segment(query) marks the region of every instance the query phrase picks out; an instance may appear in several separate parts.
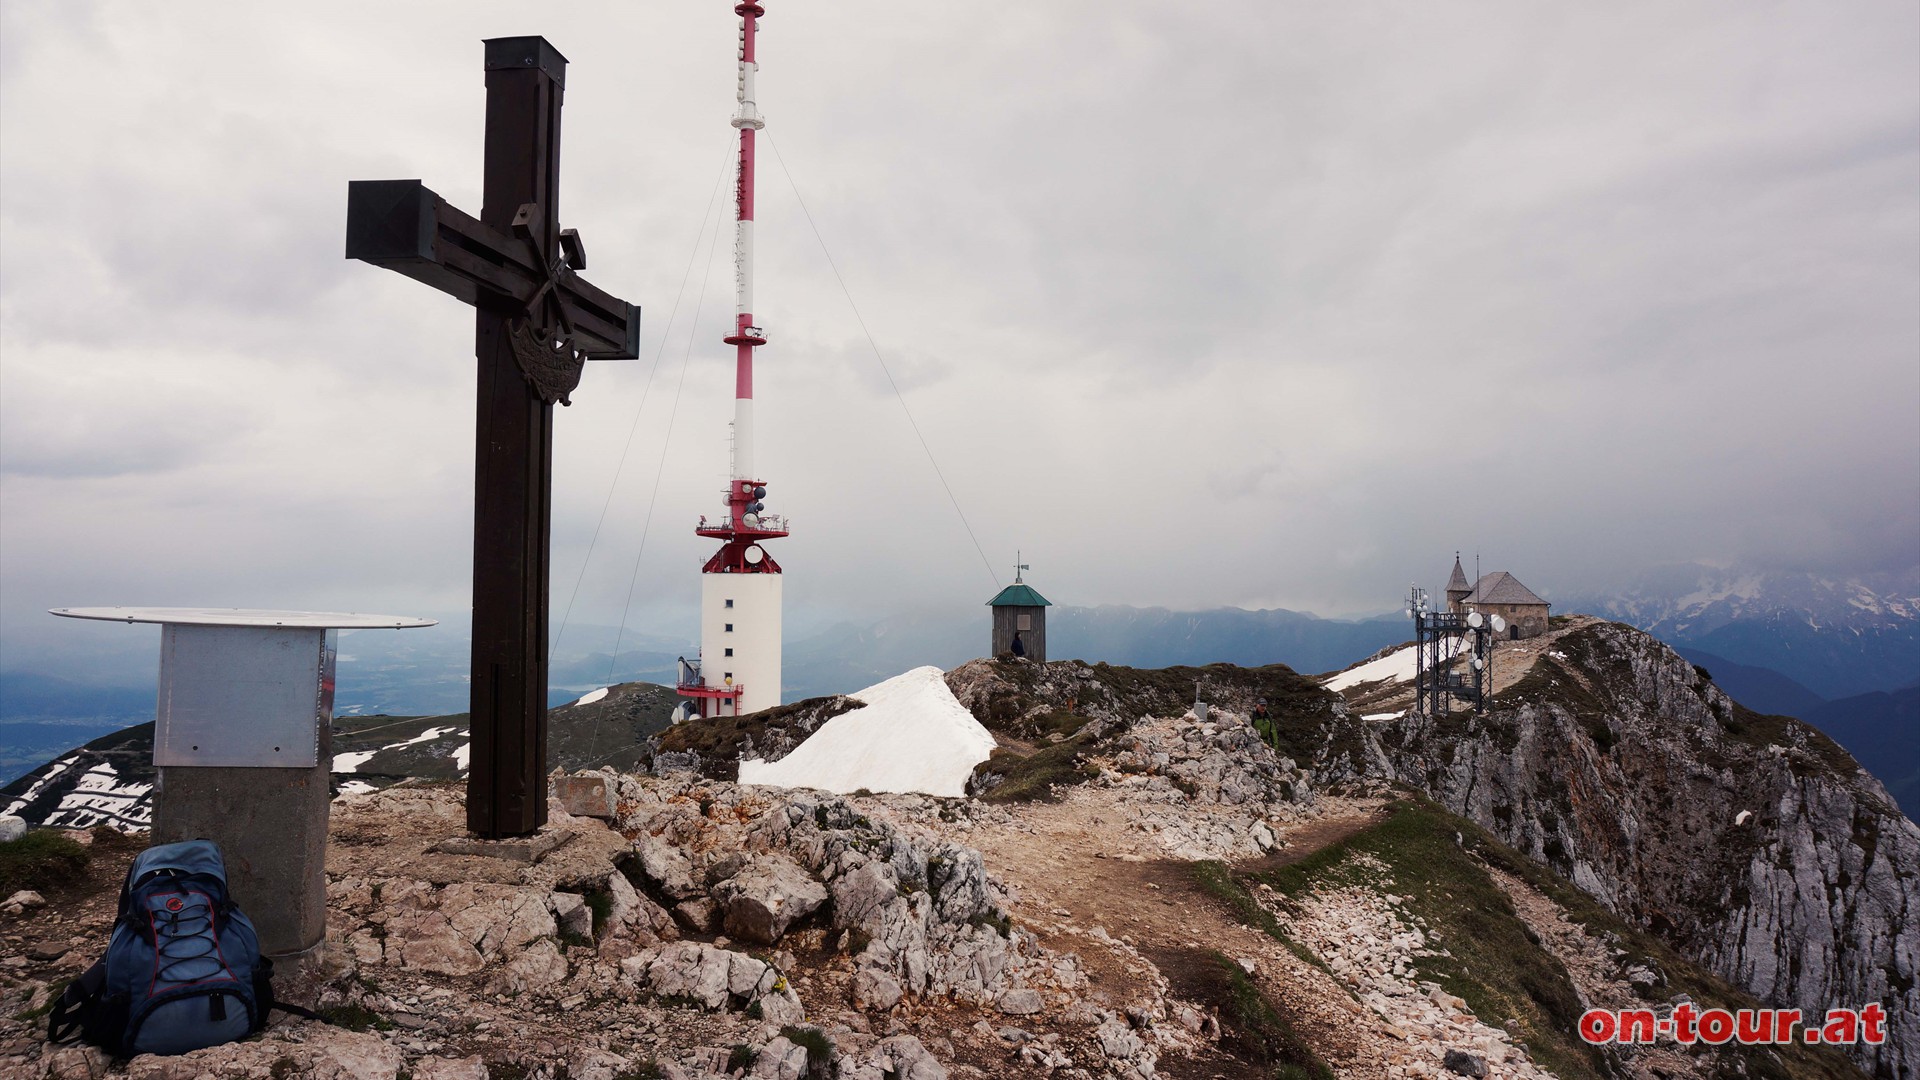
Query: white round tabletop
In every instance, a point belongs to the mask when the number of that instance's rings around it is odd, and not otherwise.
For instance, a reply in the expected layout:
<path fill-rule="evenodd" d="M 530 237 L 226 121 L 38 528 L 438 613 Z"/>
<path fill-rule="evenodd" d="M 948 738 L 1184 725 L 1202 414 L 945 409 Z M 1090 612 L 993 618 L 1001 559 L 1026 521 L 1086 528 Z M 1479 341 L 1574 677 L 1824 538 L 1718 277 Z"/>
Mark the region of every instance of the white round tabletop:
<path fill-rule="evenodd" d="M 378 614 L 223 608 L 159 607 L 84 607 L 51 609 L 49 613 L 62 617 L 110 621 L 187 625 L 348 629 L 373 628 L 415 628 L 436 625 L 438 620 Z"/>

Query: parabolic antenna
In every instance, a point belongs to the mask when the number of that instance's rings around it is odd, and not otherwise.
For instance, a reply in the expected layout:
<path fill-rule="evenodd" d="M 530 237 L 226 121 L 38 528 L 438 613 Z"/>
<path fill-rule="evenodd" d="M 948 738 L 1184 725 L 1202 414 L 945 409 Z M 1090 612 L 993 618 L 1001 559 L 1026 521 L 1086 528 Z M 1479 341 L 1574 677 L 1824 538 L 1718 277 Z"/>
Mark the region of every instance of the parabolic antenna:
<path fill-rule="evenodd" d="M 1500 616 L 1496 614 L 1492 618 L 1492 629 L 1497 633 L 1505 632 L 1507 625 L 1506 621 Z"/>
<path fill-rule="evenodd" d="M 1470 627 L 1479 628 L 1483 623 L 1483 618 L 1480 612 L 1471 612 L 1467 618 L 1467 622 Z"/>
<path fill-rule="evenodd" d="M 758 565 L 764 559 L 765 554 L 761 547 L 757 545 L 752 545 L 747 548 L 742 556 L 749 565 Z"/>

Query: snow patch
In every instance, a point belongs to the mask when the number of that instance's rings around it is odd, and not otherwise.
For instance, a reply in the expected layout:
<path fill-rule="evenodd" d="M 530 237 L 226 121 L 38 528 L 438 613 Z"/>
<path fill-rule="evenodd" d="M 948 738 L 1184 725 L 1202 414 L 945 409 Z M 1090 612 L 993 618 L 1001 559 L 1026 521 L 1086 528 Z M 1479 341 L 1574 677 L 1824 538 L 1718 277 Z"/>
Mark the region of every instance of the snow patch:
<path fill-rule="evenodd" d="M 1342 691 L 1362 683 L 1380 681 L 1410 681 L 1416 676 L 1417 650 L 1416 646 L 1406 646 L 1379 658 L 1331 677 L 1323 685 L 1331 691 Z"/>
<path fill-rule="evenodd" d="M 994 737 L 952 695 L 939 668 L 925 665 L 850 695 L 864 706 L 832 718 L 780 761 L 744 760 L 739 764 L 740 783 L 811 788 L 844 794 L 863 789 L 876 792 L 915 792 L 960 798 L 975 767 L 989 757 L 996 744 Z"/>
<path fill-rule="evenodd" d="M 1737 826 L 1744 825 L 1748 818 L 1751 816 L 1752 812 L 1748 810 L 1742 810 L 1735 816 L 1734 823 Z"/>
<path fill-rule="evenodd" d="M 456 748 L 451 755 L 459 769 L 463 772 L 469 771 L 471 744 L 470 742 Z"/>
<path fill-rule="evenodd" d="M 362 752 L 348 752 L 334 755 L 330 769 L 331 773 L 352 773 L 378 753 L 378 751 L 366 751 Z"/>
<path fill-rule="evenodd" d="M 610 687 L 602 687 L 579 697 L 572 704 L 576 706 L 595 703 L 605 698 L 609 694 Z"/>
<path fill-rule="evenodd" d="M 454 726 L 429 728 L 409 740 L 389 745 L 383 748 L 389 750 L 397 749 L 429 742 L 455 730 Z"/>

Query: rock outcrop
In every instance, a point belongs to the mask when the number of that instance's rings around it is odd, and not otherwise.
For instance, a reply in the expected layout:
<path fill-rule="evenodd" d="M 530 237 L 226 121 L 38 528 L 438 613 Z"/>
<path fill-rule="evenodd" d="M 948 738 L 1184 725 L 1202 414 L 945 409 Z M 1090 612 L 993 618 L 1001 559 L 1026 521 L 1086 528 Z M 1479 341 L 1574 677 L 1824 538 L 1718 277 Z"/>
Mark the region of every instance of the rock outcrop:
<path fill-rule="evenodd" d="M 796 925 L 813 916 L 856 961 L 856 996 L 871 1004 L 930 994 L 988 1003 L 1027 965 L 1032 944 L 1010 928 L 1003 898 L 990 883 L 978 852 L 859 813 L 845 798 L 713 784 L 694 779 L 645 782 L 620 778 L 621 827 L 636 834 L 634 865 L 646 893 L 679 914 L 689 904 L 707 900 L 728 935 L 761 945 L 774 945 Z"/>
<path fill-rule="evenodd" d="M 1826 1008 L 1880 1002 L 1889 1014 L 1889 1042 L 1856 1057 L 1869 1071 L 1896 1077 L 1920 1070 L 1920 830 L 1900 813 L 1881 785 L 1826 736 L 1796 720 L 1755 715 L 1734 703 L 1700 671 L 1652 637 L 1623 625 L 1584 620 L 1545 645 L 1527 676 L 1497 696 L 1488 715 L 1344 717 L 1322 757 L 1322 773 L 1334 779 L 1374 778 L 1408 783 L 1562 874 L 1630 920 L 1649 927 L 1705 966 L 1766 1002 L 1824 1017 Z"/>

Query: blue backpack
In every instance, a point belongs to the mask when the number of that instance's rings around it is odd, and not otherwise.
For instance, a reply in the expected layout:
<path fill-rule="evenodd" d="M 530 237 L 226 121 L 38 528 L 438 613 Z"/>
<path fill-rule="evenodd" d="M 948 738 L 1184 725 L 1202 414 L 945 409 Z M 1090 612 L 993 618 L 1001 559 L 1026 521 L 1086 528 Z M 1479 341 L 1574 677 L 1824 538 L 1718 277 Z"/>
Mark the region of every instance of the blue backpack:
<path fill-rule="evenodd" d="M 65 989 L 49 1015 L 48 1036 L 55 1043 L 69 1040 L 77 1027 L 80 1037 L 125 1058 L 144 1053 L 178 1054 L 239 1039 L 263 1028 L 272 1007 L 271 961 L 261 955 L 255 927 L 229 898 L 221 850 L 211 840 L 197 839 L 151 847 L 135 858 L 120 896 L 118 913 L 105 956 Z"/>

